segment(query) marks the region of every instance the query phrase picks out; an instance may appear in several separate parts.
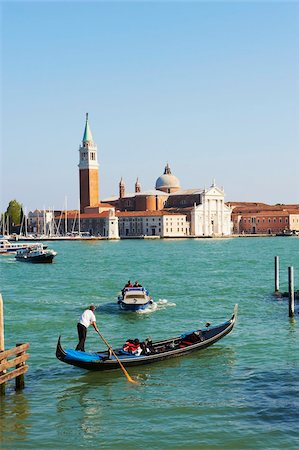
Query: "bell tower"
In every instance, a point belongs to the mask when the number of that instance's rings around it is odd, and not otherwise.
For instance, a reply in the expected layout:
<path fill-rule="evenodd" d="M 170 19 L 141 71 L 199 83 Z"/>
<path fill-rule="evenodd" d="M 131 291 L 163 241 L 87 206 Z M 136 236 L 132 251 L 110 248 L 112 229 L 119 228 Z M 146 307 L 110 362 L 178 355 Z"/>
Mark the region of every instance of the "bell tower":
<path fill-rule="evenodd" d="M 88 113 L 86 113 L 86 120 L 84 133 L 82 143 L 79 148 L 79 172 L 80 194 L 80 211 L 84 213 L 84 208 L 88 206 L 96 206 L 99 202 L 99 182 L 98 173 L 97 150 L 97 146 L 93 140 L 88 120 Z"/>
<path fill-rule="evenodd" d="M 121 179 L 119 183 L 119 198 L 123 198 L 125 195 L 125 184 L 122 178 Z"/>

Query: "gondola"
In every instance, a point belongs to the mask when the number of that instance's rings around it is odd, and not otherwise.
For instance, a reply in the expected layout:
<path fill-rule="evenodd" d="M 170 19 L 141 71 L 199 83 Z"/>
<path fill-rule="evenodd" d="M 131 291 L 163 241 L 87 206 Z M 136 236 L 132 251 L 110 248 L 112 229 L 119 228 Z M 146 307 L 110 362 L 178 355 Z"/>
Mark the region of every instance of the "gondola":
<path fill-rule="evenodd" d="M 64 363 L 79 367 L 88 370 L 99 371 L 115 369 L 119 369 L 120 366 L 118 360 L 126 367 L 148 364 L 164 360 L 169 358 L 182 356 L 189 353 L 207 348 L 231 332 L 235 324 L 236 320 L 238 305 L 235 305 L 234 311 L 231 319 L 221 324 L 214 326 L 207 323 L 204 328 L 189 332 L 180 335 L 169 339 L 152 342 L 145 340 L 143 344 L 144 346 L 144 352 L 140 356 L 136 356 L 125 351 L 121 348 L 117 348 L 113 350 L 117 356 L 117 360 L 114 355 L 108 355 L 108 351 L 92 352 L 83 352 L 70 349 L 64 350 L 61 344 L 61 336 L 59 336 L 56 349 L 56 357 Z"/>

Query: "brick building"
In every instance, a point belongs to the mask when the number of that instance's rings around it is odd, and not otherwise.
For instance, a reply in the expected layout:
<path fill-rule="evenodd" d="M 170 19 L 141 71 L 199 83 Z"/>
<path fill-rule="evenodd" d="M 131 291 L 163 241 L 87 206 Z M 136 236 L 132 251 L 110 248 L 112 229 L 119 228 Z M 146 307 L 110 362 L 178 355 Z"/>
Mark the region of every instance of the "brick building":
<path fill-rule="evenodd" d="M 269 205 L 262 203 L 241 203 L 232 202 L 228 205 L 233 209 L 232 213 L 233 231 L 234 234 L 274 234 L 281 233 L 285 231 L 290 231 L 299 232 L 299 205 Z"/>

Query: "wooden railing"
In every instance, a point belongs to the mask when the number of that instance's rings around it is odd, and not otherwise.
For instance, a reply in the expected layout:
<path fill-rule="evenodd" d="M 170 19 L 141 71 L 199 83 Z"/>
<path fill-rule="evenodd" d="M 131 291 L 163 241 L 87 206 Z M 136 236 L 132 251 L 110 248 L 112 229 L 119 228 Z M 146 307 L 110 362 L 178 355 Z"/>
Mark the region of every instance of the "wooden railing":
<path fill-rule="evenodd" d="M 0 394 L 3 395 L 5 394 L 5 384 L 6 382 L 15 378 L 16 381 L 15 386 L 16 390 L 24 389 L 25 384 L 24 379 L 24 375 L 27 371 L 29 366 L 24 363 L 29 359 L 29 355 L 25 351 L 29 349 L 29 345 L 27 342 L 22 344 L 16 344 L 16 347 L 11 349 L 0 352 Z M 16 368 L 10 371 L 8 370 L 14 367 Z M 9 358 L 14 357 L 11 359 Z"/>

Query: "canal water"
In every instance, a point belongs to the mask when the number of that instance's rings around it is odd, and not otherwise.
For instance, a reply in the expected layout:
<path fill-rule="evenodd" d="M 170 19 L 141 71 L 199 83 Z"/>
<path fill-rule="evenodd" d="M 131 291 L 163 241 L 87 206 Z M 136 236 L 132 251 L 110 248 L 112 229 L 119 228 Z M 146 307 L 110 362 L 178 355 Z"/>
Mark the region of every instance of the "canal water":
<path fill-rule="evenodd" d="M 274 255 L 280 255 L 280 279 L 282 292 L 288 289 L 288 266 L 294 266 L 296 290 L 299 284 L 299 237 L 252 238 L 181 240 L 152 240 L 49 242 L 49 247 L 57 250 L 58 254 L 52 265 L 33 265 L 16 262 L 13 256 L 0 256 L 1 292 L 4 300 L 6 348 L 11 348 L 18 342 L 30 342 L 30 357 L 25 390 L 15 394 L 12 381 L 7 384 L 7 396 L 1 399 L 0 427 L 1 449 L 41 449 L 84 448 L 137 450 L 142 449 L 263 449 L 298 449 L 299 397 L 299 351 L 298 312 L 293 320 L 288 319 L 288 300 L 273 298 L 274 282 Z M 80 314 L 91 302 L 97 305 L 96 317 L 101 333 L 114 347 L 123 344 L 127 338 L 165 338 L 206 325 L 206 320 L 216 324 L 230 317 L 235 304 L 239 304 L 238 322 L 233 332 L 210 348 L 187 356 L 151 365 L 129 369 L 130 375 L 140 381 L 140 385 L 130 384 L 120 370 L 104 373 L 87 372 L 64 364 L 55 358 L 56 341 L 61 333 L 64 348 L 74 348 L 77 343 L 76 323 Z M 154 311 L 144 314 L 123 313 L 117 309 L 117 294 L 128 279 L 137 280 L 149 289 L 158 306 Z M 103 350 L 104 345 L 94 330 L 88 329 L 86 350 Z"/>

